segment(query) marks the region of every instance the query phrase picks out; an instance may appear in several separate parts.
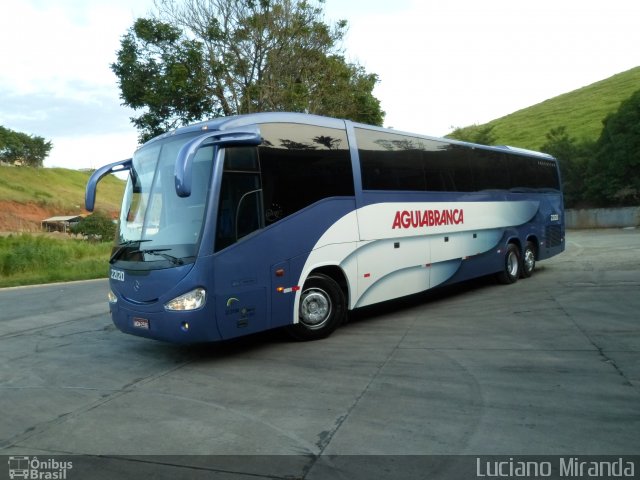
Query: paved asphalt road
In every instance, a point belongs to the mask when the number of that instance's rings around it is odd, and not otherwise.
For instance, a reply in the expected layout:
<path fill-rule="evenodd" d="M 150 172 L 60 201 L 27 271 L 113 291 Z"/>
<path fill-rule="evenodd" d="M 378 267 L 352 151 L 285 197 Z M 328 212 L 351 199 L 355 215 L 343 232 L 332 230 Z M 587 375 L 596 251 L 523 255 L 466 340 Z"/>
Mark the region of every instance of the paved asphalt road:
<path fill-rule="evenodd" d="M 181 347 L 124 335 L 113 327 L 107 314 L 106 281 L 98 281 L 0 290 L 0 456 L 36 455 L 41 459 L 80 454 L 66 478 L 141 478 L 151 473 L 157 478 L 460 478 L 454 472 L 475 469 L 478 455 L 634 455 L 640 450 L 640 230 L 570 231 L 566 253 L 539 264 L 533 277 L 504 287 L 486 278 L 415 299 L 367 309 L 327 339 L 308 343 L 291 342 L 276 331 L 221 345 Z M 464 455 L 468 457 L 428 457 L 424 455 Z"/>

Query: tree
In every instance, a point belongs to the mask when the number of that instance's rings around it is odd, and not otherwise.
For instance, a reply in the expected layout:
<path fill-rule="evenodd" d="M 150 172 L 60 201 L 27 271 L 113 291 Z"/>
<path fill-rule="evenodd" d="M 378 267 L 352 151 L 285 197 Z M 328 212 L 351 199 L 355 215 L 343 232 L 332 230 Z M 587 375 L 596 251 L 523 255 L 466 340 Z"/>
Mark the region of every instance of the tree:
<path fill-rule="evenodd" d="M 116 225 L 108 215 L 97 210 L 96 212 L 84 218 L 71 228 L 74 234 L 80 234 L 88 237 L 92 239 L 97 239 L 103 242 L 111 242 L 114 238 L 116 229 Z"/>
<path fill-rule="evenodd" d="M 603 121 L 603 130 L 596 144 L 596 150 L 594 161 L 590 163 L 588 189 L 591 194 L 597 197 L 606 205 L 638 205 L 640 201 L 640 89 L 621 104 L 618 110 L 606 117 Z"/>
<path fill-rule="evenodd" d="M 495 144 L 496 138 L 493 132 L 494 125 L 479 125 L 475 124 L 467 127 L 459 127 L 454 129 L 447 137 L 467 142 L 485 145 L 491 145 Z"/>
<path fill-rule="evenodd" d="M 593 203 L 593 199 L 587 196 L 585 185 L 587 178 L 587 167 L 593 155 L 594 146 L 592 142 L 585 141 L 579 142 L 571 136 L 565 126 L 559 126 L 550 130 L 546 135 L 547 142 L 539 148 L 540 150 L 553 156 L 559 161 L 566 206 L 571 207 Z"/>
<path fill-rule="evenodd" d="M 24 165 L 36 167 L 41 167 L 45 158 L 48 156 L 52 148 L 52 143 L 39 136 L 32 136 L 0 126 L 0 161 L 15 165 Z"/>
<path fill-rule="evenodd" d="M 205 118 L 263 111 L 295 111 L 342 117 L 381 126 L 384 115 L 372 91 L 378 80 L 377 75 L 368 73 L 361 66 L 347 62 L 337 46 L 344 36 L 347 24 L 344 20 L 331 27 L 323 21 L 322 0 L 315 6 L 303 0 L 155 0 L 155 12 L 151 18 L 139 18 L 123 37 L 116 61 L 110 66 L 118 78 L 124 104 L 143 112 L 132 120 L 140 132 L 141 141 L 173 128 Z"/>

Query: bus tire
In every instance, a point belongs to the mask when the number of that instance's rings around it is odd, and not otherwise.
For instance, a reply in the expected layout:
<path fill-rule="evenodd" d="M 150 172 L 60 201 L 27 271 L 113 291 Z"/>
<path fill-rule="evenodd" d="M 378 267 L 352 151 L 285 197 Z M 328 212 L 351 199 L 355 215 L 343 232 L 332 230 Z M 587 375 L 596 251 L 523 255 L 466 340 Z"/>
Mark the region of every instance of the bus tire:
<path fill-rule="evenodd" d="M 536 248 L 533 242 L 528 241 L 525 247 L 523 255 L 521 274 L 522 278 L 528 278 L 532 275 L 536 265 Z"/>
<path fill-rule="evenodd" d="M 522 264 L 518 247 L 514 243 L 509 243 L 507 246 L 504 257 L 503 268 L 497 275 L 498 281 L 503 284 L 512 284 L 516 282 L 521 274 Z"/>
<path fill-rule="evenodd" d="M 317 273 L 309 276 L 303 287 L 299 302 L 298 323 L 293 324 L 286 327 L 288 333 L 297 340 L 305 341 L 321 339 L 328 336 L 343 322 L 346 312 L 346 301 L 344 293 L 336 281 L 325 275 Z"/>

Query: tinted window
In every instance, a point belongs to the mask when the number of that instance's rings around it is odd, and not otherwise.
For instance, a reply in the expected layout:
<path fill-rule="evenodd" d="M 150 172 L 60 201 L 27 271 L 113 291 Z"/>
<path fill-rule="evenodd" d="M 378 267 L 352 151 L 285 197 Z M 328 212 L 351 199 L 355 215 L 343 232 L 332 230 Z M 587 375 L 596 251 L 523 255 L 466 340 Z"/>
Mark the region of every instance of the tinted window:
<path fill-rule="evenodd" d="M 265 225 L 261 197 L 261 186 L 257 150 L 253 147 L 234 147 L 225 149 L 223 176 L 220 194 L 217 221 L 215 250 L 218 251 L 234 243 L 243 237 Z"/>
<path fill-rule="evenodd" d="M 426 171 L 422 158 L 423 152 L 428 146 L 420 139 L 383 132 L 361 129 L 356 129 L 356 134 L 359 151 L 363 188 L 375 190 L 424 190 L 426 185 Z"/>
<path fill-rule="evenodd" d="M 358 128 L 356 132 L 362 177 L 363 189 L 368 190 L 458 191 L 469 192 L 488 190 L 531 189 L 559 189 L 556 165 L 553 161 L 492 150 L 398 134 Z"/>
<path fill-rule="evenodd" d="M 478 191 L 484 190 L 511 189 L 511 179 L 509 165 L 509 159 L 507 155 L 502 153 L 489 150 L 475 149 L 470 152 L 473 157 L 473 169 L 475 180 L 475 184 Z"/>
<path fill-rule="evenodd" d="M 523 157 L 512 155 L 509 159 L 509 168 L 511 179 L 511 188 L 528 190 L 533 189 L 554 189 L 558 190 L 560 189 L 556 163 L 550 160 L 527 157 Z"/>
<path fill-rule="evenodd" d="M 280 123 L 282 124 L 264 124 L 260 126 L 264 142 L 258 147 L 262 177 L 266 223 L 270 224 L 302 209 L 322 199 L 337 196 L 354 196 L 353 176 L 346 131 L 309 125 Z"/>
<path fill-rule="evenodd" d="M 555 162 L 542 159 L 536 160 L 536 161 L 537 169 L 536 167 L 537 173 L 536 177 L 538 188 L 545 189 L 560 189 L 560 184 L 557 167 Z"/>
<path fill-rule="evenodd" d="M 446 188 L 449 191 L 461 191 L 468 192 L 476 189 L 469 150 L 456 145 L 444 144 L 442 152 L 439 156 L 437 167 L 445 172 L 445 177 L 447 181 Z M 429 159 L 430 164 L 433 160 Z M 433 166 L 434 172 L 435 175 L 435 169 Z"/>

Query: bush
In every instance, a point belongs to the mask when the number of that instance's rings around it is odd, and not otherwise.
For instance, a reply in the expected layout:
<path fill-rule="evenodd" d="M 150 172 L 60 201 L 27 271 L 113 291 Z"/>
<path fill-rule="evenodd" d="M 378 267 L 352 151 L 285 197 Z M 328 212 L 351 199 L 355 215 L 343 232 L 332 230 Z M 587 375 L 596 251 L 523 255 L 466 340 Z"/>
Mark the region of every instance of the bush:
<path fill-rule="evenodd" d="M 100 212 L 95 212 L 82 220 L 72 228 L 72 233 L 80 234 L 93 240 L 98 240 L 104 242 L 112 242 L 114 238 L 116 229 L 116 225 L 110 217 L 104 213 Z"/>

